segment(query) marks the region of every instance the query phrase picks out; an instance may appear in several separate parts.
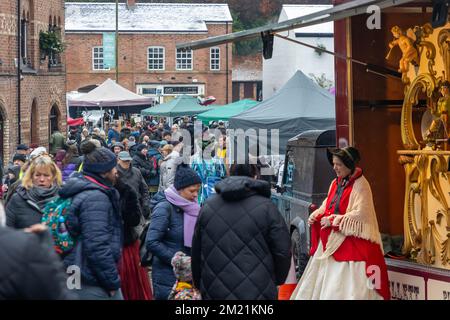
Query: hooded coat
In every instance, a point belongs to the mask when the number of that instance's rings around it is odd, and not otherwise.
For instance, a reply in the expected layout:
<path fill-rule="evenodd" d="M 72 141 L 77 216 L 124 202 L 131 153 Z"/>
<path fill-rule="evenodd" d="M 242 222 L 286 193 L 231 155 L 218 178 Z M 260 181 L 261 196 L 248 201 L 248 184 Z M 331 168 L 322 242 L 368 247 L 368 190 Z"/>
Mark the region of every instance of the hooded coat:
<path fill-rule="evenodd" d="M 282 216 L 270 199 L 271 193 L 270 186 L 267 182 L 246 177 L 228 177 L 216 185 L 216 194 L 210 197 L 205 203 L 200 213 L 193 238 L 192 251 L 192 267 L 194 284 L 200 289 L 203 299 L 260 300 L 272 300 L 277 299 L 277 285 L 283 284 L 290 268 L 291 258 L 291 242 L 288 228 Z"/>
<path fill-rule="evenodd" d="M 78 156 L 74 156 L 69 163 L 63 166 L 62 175 L 62 179 L 64 182 L 67 181 L 73 172 L 78 170 L 81 164 L 83 159 L 80 156 L 76 155 Z"/>
<path fill-rule="evenodd" d="M 120 212 L 119 195 L 116 189 L 110 186 L 108 182 L 95 175 L 88 177 L 80 173 L 75 173 L 72 178 L 68 180 L 59 193 L 62 198 L 71 198 L 72 202 L 67 217 L 67 227 L 69 231 L 77 240 L 77 246 L 64 257 L 64 263 L 67 267 L 73 265 L 81 266 L 81 285 L 85 284 L 100 287 L 108 291 L 113 291 L 121 288 L 118 267 L 123 241 L 123 227 Z"/>
<path fill-rule="evenodd" d="M 176 281 L 171 262 L 172 257 L 180 250 L 189 255 L 189 249 L 184 246 L 184 231 L 183 227 L 184 221 L 182 209 L 171 204 L 166 198 L 164 192 L 159 192 L 152 198 L 152 212 L 150 225 L 146 237 L 146 249 L 153 254 L 152 269 L 152 280 L 155 300 L 167 300 L 171 290 Z"/>

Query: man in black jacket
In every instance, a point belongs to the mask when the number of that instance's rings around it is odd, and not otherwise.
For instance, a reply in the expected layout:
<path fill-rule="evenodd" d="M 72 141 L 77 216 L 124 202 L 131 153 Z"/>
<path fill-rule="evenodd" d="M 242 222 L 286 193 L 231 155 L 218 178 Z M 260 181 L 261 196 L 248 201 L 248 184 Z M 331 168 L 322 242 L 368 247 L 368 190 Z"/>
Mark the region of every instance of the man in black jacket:
<path fill-rule="evenodd" d="M 132 163 L 133 167 L 139 169 L 144 179 L 148 186 L 152 178 L 156 176 L 157 172 L 153 165 L 149 160 L 147 156 L 148 149 L 147 145 L 143 144 L 140 144 L 136 149 L 136 153 L 133 158 Z"/>
<path fill-rule="evenodd" d="M 150 198 L 147 185 L 140 171 L 131 165 L 132 158 L 128 151 L 123 151 L 118 154 L 118 163 L 117 168 L 119 181 L 120 180 L 125 183 L 134 189 L 138 196 L 138 201 L 144 216 L 147 220 L 150 216 L 150 211 L 149 207 L 150 203 Z"/>
<path fill-rule="evenodd" d="M 67 289 L 63 266 L 53 250 L 50 234 L 44 230 L 38 230 L 28 233 L 0 226 L 0 300 L 8 299 L 19 300 L 39 299 L 40 300 L 51 300 L 72 299 L 72 297 Z"/>
<path fill-rule="evenodd" d="M 227 178 L 218 183 L 215 188 L 218 193 L 208 199 L 201 210 L 196 226 L 192 246 L 192 268 L 194 284 L 200 289 L 203 299 L 277 300 L 277 285 L 283 284 L 290 269 L 291 257 L 291 242 L 288 228 L 277 208 L 270 200 L 271 191 L 270 186 L 267 182 L 255 179 L 257 172 L 256 166 L 234 165 L 231 171 L 232 177 Z"/>

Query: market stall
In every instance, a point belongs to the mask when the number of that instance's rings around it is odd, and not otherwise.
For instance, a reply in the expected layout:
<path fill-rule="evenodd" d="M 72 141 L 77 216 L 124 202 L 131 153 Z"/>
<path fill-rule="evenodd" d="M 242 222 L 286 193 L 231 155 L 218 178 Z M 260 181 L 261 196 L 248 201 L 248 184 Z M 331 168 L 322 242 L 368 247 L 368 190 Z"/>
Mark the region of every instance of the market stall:
<path fill-rule="evenodd" d="M 276 131 L 279 135 L 279 149 L 277 154 L 284 154 L 286 147 L 287 141 L 291 138 L 307 130 L 327 130 L 335 128 L 335 107 L 334 96 L 324 89 L 320 87 L 298 70 L 295 74 L 275 95 L 259 104 L 255 107 L 241 113 L 229 119 L 229 127 L 236 130 L 238 129 L 249 130 L 248 135 L 251 144 L 257 143 L 258 135 L 264 133 L 266 129 L 270 135 Z M 269 144 L 271 140 L 269 136 L 268 140 Z"/>
<path fill-rule="evenodd" d="M 185 116 L 193 116 L 211 110 L 215 108 L 215 106 L 208 106 L 200 105 L 198 99 L 194 97 L 186 95 L 181 95 L 167 103 L 162 104 L 142 110 L 141 112 L 142 116 L 148 116 L 167 117 L 171 118 Z"/>
<path fill-rule="evenodd" d="M 143 108 L 144 109 L 152 105 L 154 101 L 153 99 L 136 94 L 121 86 L 111 79 L 107 79 L 106 81 L 96 88 L 89 92 L 76 98 L 68 99 L 69 114 L 73 118 L 80 116 L 83 111 L 94 110 L 103 110 L 108 111 L 109 115 L 116 118 L 121 114 L 139 114 Z"/>
<path fill-rule="evenodd" d="M 247 99 L 237 101 L 226 105 L 220 106 L 212 110 L 207 111 L 198 115 L 197 119 L 201 121 L 205 124 L 207 124 L 212 121 L 229 121 L 230 118 L 239 114 L 256 106 L 259 102 L 253 100 Z"/>

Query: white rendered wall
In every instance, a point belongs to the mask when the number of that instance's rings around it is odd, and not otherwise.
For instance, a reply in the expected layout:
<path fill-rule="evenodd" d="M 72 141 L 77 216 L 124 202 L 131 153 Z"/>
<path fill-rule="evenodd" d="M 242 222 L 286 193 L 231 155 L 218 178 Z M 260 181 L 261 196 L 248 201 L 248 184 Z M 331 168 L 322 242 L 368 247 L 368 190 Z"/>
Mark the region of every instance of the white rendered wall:
<path fill-rule="evenodd" d="M 275 93 L 294 75 L 297 70 L 301 70 L 307 76 L 312 73 L 319 77 L 323 72 L 326 77 L 334 83 L 334 56 L 324 53 L 320 56 L 316 53 L 314 49 L 310 48 L 282 39 L 275 37 L 274 42 L 272 59 L 267 60 L 263 60 L 263 101 L 269 98 Z M 295 32 L 301 32 L 302 28 L 282 33 L 283 36 L 288 36 L 293 39 L 316 46 L 320 43 L 324 45 L 328 51 L 334 51 L 334 39 L 331 37 L 324 37 L 320 38 L 312 37 L 295 38 Z M 279 22 L 289 19 L 283 9 L 280 15 Z M 310 27 L 307 31 L 310 32 Z"/>

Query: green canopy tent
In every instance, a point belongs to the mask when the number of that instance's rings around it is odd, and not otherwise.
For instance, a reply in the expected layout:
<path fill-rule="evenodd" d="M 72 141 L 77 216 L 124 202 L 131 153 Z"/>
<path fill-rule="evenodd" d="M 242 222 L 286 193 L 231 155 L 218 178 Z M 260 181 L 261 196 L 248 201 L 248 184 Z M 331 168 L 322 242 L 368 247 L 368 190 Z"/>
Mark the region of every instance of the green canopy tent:
<path fill-rule="evenodd" d="M 218 107 L 214 108 L 213 110 L 207 111 L 203 113 L 198 115 L 198 120 L 201 120 L 204 124 L 208 124 L 211 121 L 221 121 L 219 120 L 228 121 L 232 117 L 241 113 L 257 105 L 259 102 L 252 100 L 248 99 L 244 99 L 233 103 Z"/>
<path fill-rule="evenodd" d="M 206 111 L 213 109 L 215 107 L 207 106 L 203 106 L 199 104 L 197 98 L 191 96 L 185 95 L 181 95 L 167 103 L 162 104 L 142 110 L 141 112 L 142 116 L 154 116 L 171 117 L 169 118 L 184 116 L 190 116 L 197 115 Z"/>

